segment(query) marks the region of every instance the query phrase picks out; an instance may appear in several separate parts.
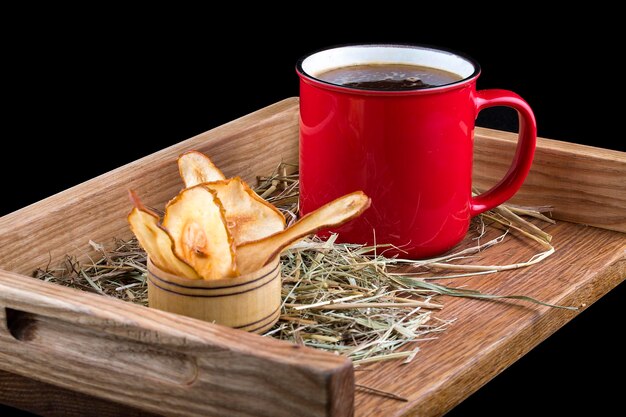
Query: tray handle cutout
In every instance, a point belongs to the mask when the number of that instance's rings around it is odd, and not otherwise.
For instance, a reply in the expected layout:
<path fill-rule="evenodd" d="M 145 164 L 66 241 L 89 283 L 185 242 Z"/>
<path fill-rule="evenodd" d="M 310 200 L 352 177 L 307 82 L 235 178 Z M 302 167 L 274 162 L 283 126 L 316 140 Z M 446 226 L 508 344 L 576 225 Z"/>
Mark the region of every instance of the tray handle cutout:
<path fill-rule="evenodd" d="M 162 348 L 107 333 L 54 318 L 5 307 L 6 324 L 8 332 L 20 343 L 27 344 L 30 349 L 41 351 L 75 361 L 77 366 L 96 367 L 105 367 L 112 372 L 117 372 L 126 376 L 135 378 L 139 376 L 169 383 L 189 385 L 197 378 L 198 368 L 195 359 L 183 353 L 170 351 Z M 117 369 L 108 368 L 112 362 L 118 364 Z"/>

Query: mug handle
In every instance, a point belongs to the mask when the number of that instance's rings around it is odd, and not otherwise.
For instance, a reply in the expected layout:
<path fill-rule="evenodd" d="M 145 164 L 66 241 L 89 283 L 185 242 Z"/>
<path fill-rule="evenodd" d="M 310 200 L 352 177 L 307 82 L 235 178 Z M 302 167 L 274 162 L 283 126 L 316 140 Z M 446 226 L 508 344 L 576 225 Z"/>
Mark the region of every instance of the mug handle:
<path fill-rule="evenodd" d="M 528 174 L 532 164 L 536 143 L 536 123 L 534 114 L 529 105 L 517 94 L 507 90 L 495 89 L 477 91 L 474 99 L 477 113 L 486 108 L 497 106 L 504 106 L 513 108 L 518 112 L 519 122 L 519 128 L 518 143 L 512 164 L 502 180 L 486 192 L 470 199 L 470 215 L 474 217 L 503 203 L 509 199 L 519 190 Z"/>

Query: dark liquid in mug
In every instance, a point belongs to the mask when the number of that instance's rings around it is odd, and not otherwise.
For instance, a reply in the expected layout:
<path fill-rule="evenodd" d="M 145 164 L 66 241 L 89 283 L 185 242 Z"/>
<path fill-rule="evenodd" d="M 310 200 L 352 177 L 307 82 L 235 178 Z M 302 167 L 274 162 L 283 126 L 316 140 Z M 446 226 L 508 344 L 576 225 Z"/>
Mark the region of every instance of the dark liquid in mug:
<path fill-rule="evenodd" d="M 387 63 L 383 64 L 374 64 L 347 66 L 329 70 L 317 75 L 318 79 L 341 86 L 384 91 L 395 91 L 420 89 L 439 86 L 459 81 L 463 78 L 454 73 L 430 67 L 404 64 Z"/>

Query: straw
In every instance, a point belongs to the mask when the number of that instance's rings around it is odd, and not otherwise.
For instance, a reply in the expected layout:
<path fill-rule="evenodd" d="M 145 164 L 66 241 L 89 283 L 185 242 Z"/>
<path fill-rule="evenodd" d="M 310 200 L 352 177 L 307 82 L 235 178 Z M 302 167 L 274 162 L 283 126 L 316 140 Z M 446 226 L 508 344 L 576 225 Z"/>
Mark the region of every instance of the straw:
<path fill-rule="evenodd" d="M 531 218 L 536 222 L 555 222 L 543 214 L 550 211 L 549 207 L 524 207 L 503 205 L 476 218 L 471 231 L 475 244 L 456 252 L 418 261 L 384 256 L 390 245 L 365 245 L 337 243 L 337 235 L 333 234 L 326 241 L 314 236 L 304 239 L 283 252 L 281 259 L 283 282 L 280 320 L 265 336 L 336 353 L 349 357 L 357 367 L 381 361 L 398 360 L 408 363 L 418 357 L 420 341 L 431 340 L 446 329 L 451 321 L 438 319 L 437 314 L 444 307 L 443 296 L 466 297 L 485 300 L 513 299 L 558 308 L 574 308 L 553 305 L 522 295 L 506 295 L 486 294 L 467 288 L 457 288 L 432 282 L 436 280 L 451 280 L 530 267 L 545 260 L 555 252 L 550 235 L 523 217 Z M 135 239 L 126 240 L 114 239 L 112 246 L 89 241 L 98 258 L 81 261 L 69 254 L 58 268 L 45 267 L 36 271 L 35 276 L 43 280 L 147 306 L 146 255 Z M 271 175 L 257 177 L 256 192 L 279 208 L 291 225 L 298 217 L 299 178 L 294 165 L 280 164 Z M 530 258 L 505 265 L 480 265 L 474 257 L 496 246 L 513 235 L 542 249 Z M 378 394 L 390 396 L 394 393 Z"/>

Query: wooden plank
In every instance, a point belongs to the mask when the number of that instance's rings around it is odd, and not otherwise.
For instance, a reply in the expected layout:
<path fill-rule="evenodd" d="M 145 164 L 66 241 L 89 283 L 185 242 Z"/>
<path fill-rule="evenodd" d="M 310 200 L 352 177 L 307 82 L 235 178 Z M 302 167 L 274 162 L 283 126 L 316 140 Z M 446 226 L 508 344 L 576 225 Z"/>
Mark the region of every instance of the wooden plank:
<path fill-rule="evenodd" d="M 0 324 L 0 369 L 16 373 L 36 380 L 155 413 L 177 416 L 347 416 L 353 413 L 353 369 L 350 361 L 340 356 L 283 342 L 185 317 L 45 282 L 0 270 L 0 305 L 4 318 Z"/>
<path fill-rule="evenodd" d="M 523 186 L 510 202 L 525 205 L 554 205 L 553 216 L 559 219 L 618 231 L 626 232 L 626 153 L 617 151 L 542 138 L 538 138 L 537 148 L 531 171 Z M 482 128 L 477 128 L 475 132 L 474 177 L 474 185 L 484 190 L 493 185 L 501 179 L 509 168 L 515 150 L 517 134 Z"/>
<path fill-rule="evenodd" d="M 127 194 L 129 189 L 136 190 L 146 205 L 161 207 L 183 187 L 175 159 L 186 150 L 195 149 L 208 154 L 214 162 L 228 177 L 237 175 L 254 185 L 255 176 L 260 172 L 270 173 L 281 162 L 298 163 L 298 99 L 290 98 L 157 152 L 0 218 L 0 268 L 29 275 L 37 268 L 50 263 L 56 266 L 68 252 L 83 258 L 94 252 L 88 243 L 89 239 L 102 243 L 110 242 L 112 238 L 128 238 L 130 234 L 126 217 L 131 207 Z"/>
<path fill-rule="evenodd" d="M 18 375 L 0 370 L 0 403 L 41 416 L 50 417 L 154 417 L 158 414 L 149 413 L 126 406 L 51 385 Z M 0 406 L 0 415 L 2 410 Z"/>
<path fill-rule="evenodd" d="M 394 393 L 410 400 L 404 403 L 356 391 L 356 416 L 389 416 L 412 415 L 423 417 L 443 415 L 452 408 L 573 318 L 621 282 L 626 279 L 626 234 L 563 222 L 545 229 L 554 236 L 553 242 L 558 251 L 542 262 L 529 268 L 483 276 L 455 280 L 451 284 L 495 294 L 524 294 L 555 304 L 580 307 L 578 312 L 537 306 L 518 302 L 494 302 L 446 297 L 438 300 L 445 308 L 436 316 L 443 320 L 457 320 L 435 340 L 422 343 L 420 351 L 412 363 L 406 364 L 387 362 L 368 367 L 363 373 L 356 368 L 356 383 Z M 515 239 L 511 239 L 484 252 L 481 258 L 473 261 L 482 264 L 504 264 L 528 259 L 538 248 Z"/>

